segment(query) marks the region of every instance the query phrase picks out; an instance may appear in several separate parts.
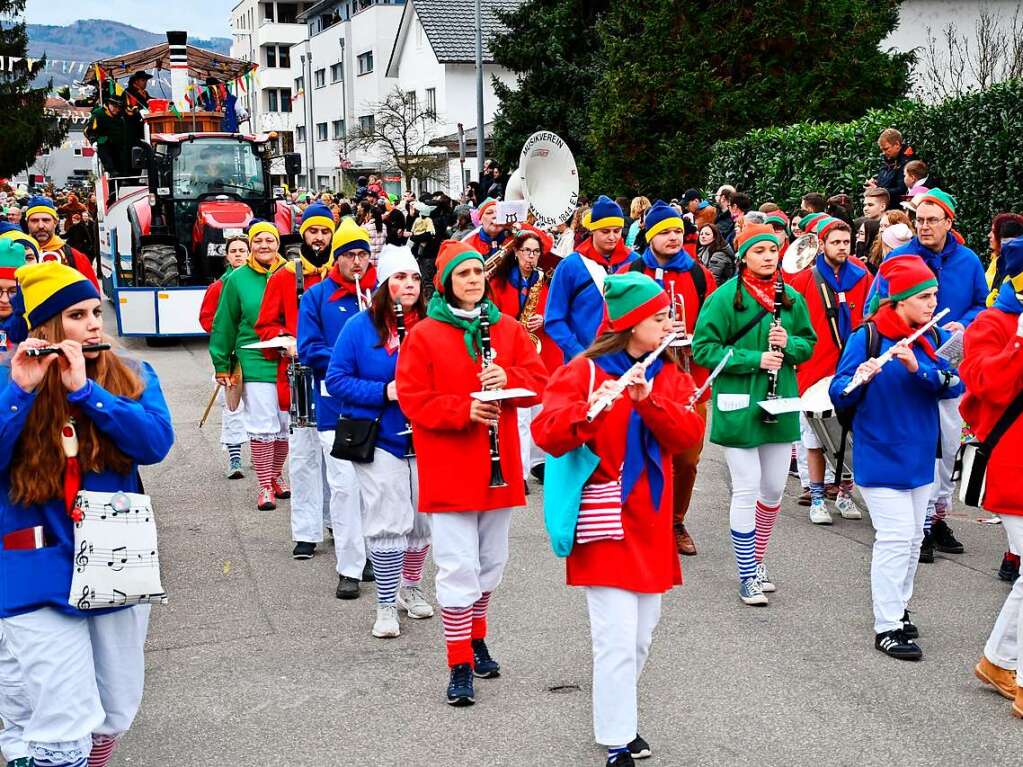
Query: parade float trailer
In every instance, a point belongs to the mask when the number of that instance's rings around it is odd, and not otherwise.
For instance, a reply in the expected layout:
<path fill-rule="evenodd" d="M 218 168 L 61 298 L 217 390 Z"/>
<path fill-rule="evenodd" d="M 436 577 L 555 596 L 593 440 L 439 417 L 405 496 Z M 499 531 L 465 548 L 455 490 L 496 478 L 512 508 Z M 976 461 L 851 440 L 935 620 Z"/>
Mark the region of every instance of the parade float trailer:
<path fill-rule="evenodd" d="M 167 32 L 168 43 L 95 62 L 89 70 L 102 100 L 106 95 L 105 78 L 126 77 L 138 70 L 163 69 L 171 71 L 171 99 L 150 98 L 149 110 L 143 110 L 147 142 L 132 149 L 132 177 L 111 177 L 97 164 L 97 209 L 104 290 L 114 305 L 119 335 L 151 338 L 206 335 L 198 321 L 200 306 L 207 287 L 225 272 L 225 239 L 243 232 L 253 219 L 272 220 L 283 234 L 292 232 L 291 209 L 271 185 L 270 164 L 274 134 L 221 133 L 222 113 L 196 110 L 208 76 L 230 83 L 250 72 L 255 65 L 188 45 L 185 32 Z M 285 157 L 294 173 L 298 155 Z"/>

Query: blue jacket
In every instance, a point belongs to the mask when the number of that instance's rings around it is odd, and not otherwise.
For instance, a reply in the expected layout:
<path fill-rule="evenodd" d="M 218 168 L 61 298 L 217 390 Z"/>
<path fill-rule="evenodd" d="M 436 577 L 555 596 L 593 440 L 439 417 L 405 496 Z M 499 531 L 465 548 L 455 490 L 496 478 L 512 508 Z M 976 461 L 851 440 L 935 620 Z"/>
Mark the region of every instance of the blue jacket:
<path fill-rule="evenodd" d="M 937 276 L 938 288 L 936 312 L 946 308 L 950 309 L 949 314 L 942 320 L 942 324 L 958 321 L 967 327 L 986 306 L 986 299 L 989 291 L 981 261 L 971 249 L 961 244 L 950 233 L 941 251 L 936 253 L 923 246 L 916 237 L 888 254 L 885 260 L 900 255 L 911 254 L 920 256 Z M 868 304 L 883 282 L 880 275 L 874 281 L 868 294 Z"/>
<path fill-rule="evenodd" d="M 327 391 L 324 385 L 334 347 L 344 325 L 359 313 L 356 296 L 349 294 L 332 301 L 331 297 L 340 287 L 329 276 L 304 292 L 300 302 L 297 332 L 297 346 L 300 362 L 312 368 L 315 376 L 317 396 L 317 431 L 334 431 L 341 412 L 341 403 Z"/>
<path fill-rule="evenodd" d="M 915 374 L 910 374 L 899 360 L 889 361 L 868 384 L 860 386 L 846 397 L 841 392 L 851 380 L 857 367 L 867 359 L 867 330 L 861 327 L 850 336 L 829 389 L 832 402 L 840 409 L 857 405 L 852 428 L 854 452 L 853 467 L 856 484 L 867 487 L 911 489 L 930 484 L 934 478 L 934 465 L 939 437 L 938 400 L 956 397 L 963 393 L 963 384 L 954 377 L 949 385 L 939 371 L 949 369 L 943 360 L 934 361 L 916 344 L 913 348 L 920 367 Z M 880 354 L 891 347 L 894 342 L 881 336 Z M 939 331 L 942 343 L 951 335 L 945 331 Z"/>
<path fill-rule="evenodd" d="M 350 320 L 345 326 L 334 348 L 326 380 L 327 391 L 342 404 L 342 412 L 345 416 L 361 419 L 373 419 L 381 417 L 377 446 L 402 459 L 408 447 L 408 436 L 398 434 L 407 428 L 406 419 L 396 402 L 387 400 L 386 385 L 394 380 L 398 353 L 389 354 L 380 344 L 378 333 L 368 313 L 363 311 Z"/>
<path fill-rule="evenodd" d="M 48 606 L 73 617 L 84 614 L 68 604 L 74 556 L 74 530 L 62 497 L 28 507 L 13 504 L 9 499 L 11 465 L 16 458 L 14 451 L 37 393 L 27 393 L 11 382 L 0 394 L 0 535 L 41 525 L 48 543 L 44 548 L 33 550 L 0 551 L 0 617 L 10 617 Z M 126 475 L 108 471 L 84 474 L 82 489 L 107 492 L 140 492 L 137 466 L 156 464 L 163 460 L 171 448 L 174 438 L 170 415 L 155 372 L 147 363 L 141 363 L 141 372 L 146 387 L 138 401 L 114 396 L 92 381 L 69 397 L 103 434 L 134 461 Z M 88 615 L 100 614 L 103 610 L 89 610 Z"/>
<path fill-rule="evenodd" d="M 544 330 L 563 352 L 566 363 L 583 351 L 593 342 L 604 315 L 604 300 L 583 261 L 584 256 L 574 252 L 559 263 L 551 281 L 544 316 Z M 633 252 L 627 262 L 634 260 L 639 256 Z"/>

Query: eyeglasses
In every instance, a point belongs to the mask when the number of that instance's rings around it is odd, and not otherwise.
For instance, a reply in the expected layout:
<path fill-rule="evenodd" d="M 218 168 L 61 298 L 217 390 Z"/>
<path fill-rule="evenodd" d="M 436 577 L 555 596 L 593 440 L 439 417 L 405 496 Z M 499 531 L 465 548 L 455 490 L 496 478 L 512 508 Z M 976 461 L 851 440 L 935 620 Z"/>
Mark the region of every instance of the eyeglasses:
<path fill-rule="evenodd" d="M 940 223 L 946 220 L 945 216 L 940 218 L 917 218 L 916 222 L 918 226 L 923 226 L 928 227 L 935 226 Z"/>
<path fill-rule="evenodd" d="M 18 287 L 13 287 L 11 288 L 0 288 L 0 296 L 5 296 L 11 302 L 18 293 Z"/>
<path fill-rule="evenodd" d="M 524 255 L 528 256 L 533 255 L 537 256 L 541 255 L 541 250 L 534 248 L 521 248 L 518 252 Z"/>
<path fill-rule="evenodd" d="M 340 254 L 339 258 L 344 258 L 350 260 L 369 260 L 370 254 L 364 251 L 350 251 Z"/>

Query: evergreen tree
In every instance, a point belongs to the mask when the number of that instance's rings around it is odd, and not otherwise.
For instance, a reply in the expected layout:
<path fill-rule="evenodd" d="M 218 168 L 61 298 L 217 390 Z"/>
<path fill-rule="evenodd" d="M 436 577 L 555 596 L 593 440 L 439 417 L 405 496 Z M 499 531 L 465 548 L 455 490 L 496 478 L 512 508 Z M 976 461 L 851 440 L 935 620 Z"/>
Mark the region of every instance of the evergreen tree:
<path fill-rule="evenodd" d="M 702 184 L 711 146 L 719 139 L 738 136 L 753 128 L 812 120 L 844 121 L 861 116 L 867 109 L 889 105 L 907 92 L 913 55 L 880 51 L 879 44 L 897 24 L 900 0 L 759 0 L 755 3 L 729 2 L 681 5 L 671 0 L 632 0 L 610 9 L 600 24 L 601 51 L 605 64 L 597 98 L 591 100 L 589 146 L 606 148 L 598 154 L 592 185 L 598 189 L 639 192 L 661 196 L 679 196 L 686 187 Z"/>
<path fill-rule="evenodd" d="M 45 67 L 45 59 L 38 60 L 29 68 L 27 60 L 28 40 L 23 14 L 26 0 L 0 0 L 0 61 L 4 67 L 0 71 L 0 102 L 3 106 L 3 116 L 0 120 L 0 176 L 11 176 L 24 170 L 32 164 L 40 151 L 58 145 L 66 133 L 66 126 L 56 119 L 44 114 L 46 96 L 51 86 L 50 81 L 43 87 L 31 88 L 33 77 Z"/>

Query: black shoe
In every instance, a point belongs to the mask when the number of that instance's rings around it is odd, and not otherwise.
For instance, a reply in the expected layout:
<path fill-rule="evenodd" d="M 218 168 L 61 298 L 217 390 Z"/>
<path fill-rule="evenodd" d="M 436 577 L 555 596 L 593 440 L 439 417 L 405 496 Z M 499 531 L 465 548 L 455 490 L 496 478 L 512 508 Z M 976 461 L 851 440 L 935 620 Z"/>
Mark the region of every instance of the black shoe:
<path fill-rule="evenodd" d="M 635 767 L 635 763 L 631 754 L 627 752 L 623 752 L 611 757 L 609 756 L 605 767 Z"/>
<path fill-rule="evenodd" d="M 471 665 L 466 663 L 456 665 L 450 669 L 450 676 L 447 691 L 447 704 L 459 707 L 469 706 L 475 704 L 473 681 L 473 673 Z"/>
<path fill-rule="evenodd" d="M 535 466 L 530 469 L 530 474 L 536 479 L 539 484 L 543 485 L 544 481 L 545 471 L 545 464 L 542 463 Z"/>
<path fill-rule="evenodd" d="M 296 543 L 292 553 L 293 559 L 300 560 L 307 560 L 312 558 L 315 552 L 316 544 L 312 542 L 300 542 L 302 541 Z"/>
<path fill-rule="evenodd" d="M 360 594 L 359 582 L 357 579 L 341 575 L 339 581 L 336 591 L 336 598 L 346 600 L 352 600 L 358 598 Z"/>
<path fill-rule="evenodd" d="M 932 533 L 926 533 L 920 547 L 919 562 L 922 563 L 934 563 L 934 542 Z"/>
<path fill-rule="evenodd" d="M 944 520 L 940 520 L 933 523 L 931 533 L 935 548 L 940 552 L 952 554 L 962 554 L 964 551 L 964 547 L 954 536 L 951 529 Z"/>
<path fill-rule="evenodd" d="M 530 490 L 528 482 L 528 480 L 524 480 L 524 492 L 526 496 L 530 495 Z"/>
<path fill-rule="evenodd" d="M 500 666 L 498 662 L 492 658 L 486 645 L 485 640 L 481 639 L 475 639 L 471 641 L 474 658 L 474 672 L 477 677 L 484 678 L 496 678 L 500 676 Z"/>
<path fill-rule="evenodd" d="M 644 759 L 651 756 L 652 752 L 648 743 L 641 736 L 637 734 L 636 738 L 628 744 L 629 753 L 633 759 Z"/>
<path fill-rule="evenodd" d="M 373 568 L 371 561 L 367 558 L 361 578 L 361 582 L 374 582 L 375 578 Z"/>
<path fill-rule="evenodd" d="M 1018 579 L 1020 572 L 1020 557 L 1007 551 L 1004 556 L 997 576 L 1003 581 L 1012 582 Z"/>
<path fill-rule="evenodd" d="M 909 609 L 905 610 L 901 620 L 902 624 L 902 631 L 907 639 L 912 640 L 919 638 L 919 629 L 911 622 Z"/>
<path fill-rule="evenodd" d="M 889 656 L 898 659 L 916 661 L 922 659 L 922 649 L 911 640 L 907 638 L 902 629 L 896 629 L 878 634 L 875 638 L 875 648 Z"/>

